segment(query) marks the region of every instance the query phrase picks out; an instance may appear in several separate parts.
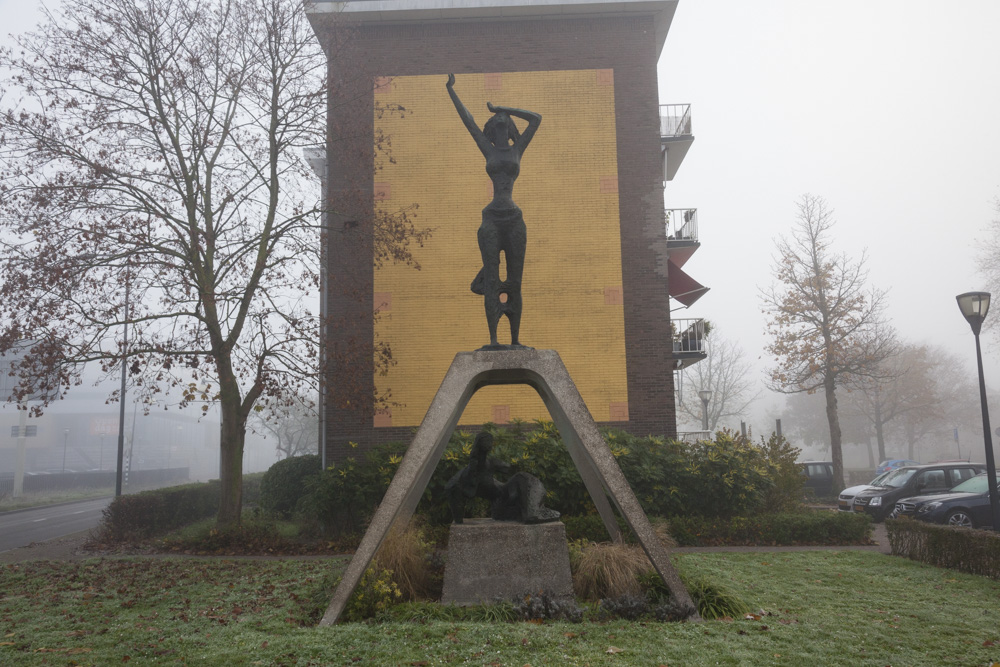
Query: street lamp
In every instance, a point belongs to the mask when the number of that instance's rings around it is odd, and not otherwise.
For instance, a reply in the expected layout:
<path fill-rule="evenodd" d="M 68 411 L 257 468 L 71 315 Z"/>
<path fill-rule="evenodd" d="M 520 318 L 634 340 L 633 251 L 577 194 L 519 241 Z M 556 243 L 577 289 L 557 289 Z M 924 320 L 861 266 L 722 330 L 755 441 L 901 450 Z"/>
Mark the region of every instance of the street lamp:
<path fill-rule="evenodd" d="M 712 395 L 712 391 L 708 390 L 699 390 L 698 393 L 703 405 L 702 416 L 702 421 L 703 431 L 709 431 L 708 409 L 708 405 Z"/>
<path fill-rule="evenodd" d="M 991 439 L 991 433 L 979 336 L 981 328 L 989 309 L 991 294 L 984 292 L 969 292 L 956 296 L 958 304 L 963 315 L 971 325 L 975 340 L 981 402 L 989 495 L 991 510 L 991 523 L 995 531 L 1000 529 L 998 522 L 1000 515 L 1000 505 L 998 501 L 996 483 L 996 470 Z"/>

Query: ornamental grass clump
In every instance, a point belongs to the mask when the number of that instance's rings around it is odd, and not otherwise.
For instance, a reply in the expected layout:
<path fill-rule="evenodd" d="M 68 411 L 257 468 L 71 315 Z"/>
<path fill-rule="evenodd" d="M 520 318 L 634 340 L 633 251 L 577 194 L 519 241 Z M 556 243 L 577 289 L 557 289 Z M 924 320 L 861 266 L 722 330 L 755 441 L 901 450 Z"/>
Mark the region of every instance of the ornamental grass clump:
<path fill-rule="evenodd" d="M 651 571 L 652 567 L 644 552 L 638 546 L 615 543 L 591 543 L 574 554 L 571 560 L 574 588 L 578 596 L 584 600 L 596 601 L 607 598 L 618 598 L 624 596 L 641 596 L 644 592 L 639 577 Z"/>
<path fill-rule="evenodd" d="M 405 526 L 395 525 L 390 529 L 375 558 L 379 565 L 392 573 L 392 580 L 402 594 L 402 599 L 408 601 L 429 599 L 439 597 L 442 580 L 441 566 L 434 561 L 434 548 L 425 538 L 422 530 L 414 520 Z"/>

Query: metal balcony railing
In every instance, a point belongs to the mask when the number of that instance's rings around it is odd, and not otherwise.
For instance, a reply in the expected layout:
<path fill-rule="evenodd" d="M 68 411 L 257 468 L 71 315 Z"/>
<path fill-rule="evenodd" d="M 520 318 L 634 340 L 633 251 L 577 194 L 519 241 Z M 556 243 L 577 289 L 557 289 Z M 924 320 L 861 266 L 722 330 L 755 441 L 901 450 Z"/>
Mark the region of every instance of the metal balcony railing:
<path fill-rule="evenodd" d="M 706 354 L 705 340 L 706 340 L 705 319 L 698 319 L 673 319 L 671 323 L 673 332 L 672 336 L 673 352 L 678 353 L 690 352 Z"/>
<path fill-rule="evenodd" d="M 690 104 L 669 104 L 667 105 L 660 105 L 660 134 L 662 138 L 687 136 L 692 134 Z"/>
<path fill-rule="evenodd" d="M 697 209 L 665 209 L 665 216 L 666 236 L 669 241 L 698 241 L 698 230 Z"/>

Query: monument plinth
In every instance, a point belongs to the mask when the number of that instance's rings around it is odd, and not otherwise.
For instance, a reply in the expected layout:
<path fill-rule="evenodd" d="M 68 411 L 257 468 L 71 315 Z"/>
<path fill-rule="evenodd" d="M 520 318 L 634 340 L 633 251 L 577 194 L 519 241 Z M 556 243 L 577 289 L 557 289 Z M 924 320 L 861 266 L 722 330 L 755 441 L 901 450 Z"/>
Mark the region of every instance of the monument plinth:
<path fill-rule="evenodd" d="M 574 597 L 565 528 L 561 522 L 534 524 L 494 521 L 490 519 L 470 519 L 461 524 L 452 524 L 449 536 L 447 565 L 445 569 L 442 602 L 465 605 L 494 602 L 499 599 L 507 601 L 528 594 L 544 593 L 552 597 Z"/>

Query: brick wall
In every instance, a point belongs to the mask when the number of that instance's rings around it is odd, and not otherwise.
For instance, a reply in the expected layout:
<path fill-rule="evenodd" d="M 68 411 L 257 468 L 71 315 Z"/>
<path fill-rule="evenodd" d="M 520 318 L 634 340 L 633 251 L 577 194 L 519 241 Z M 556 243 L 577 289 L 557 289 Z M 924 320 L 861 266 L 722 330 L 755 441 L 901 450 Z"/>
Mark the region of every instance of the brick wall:
<path fill-rule="evenodd" d="M 617 195 L 621 260 L 621 283 L 605 285 L 599 297 L 606 308 L 622 308 L 626 370 L 626 395 L 592 411 L 602 420 L 625 423 L 632 432 L 672 435 L 675 431 L 664 234 L 654 30 L 648 18 L 530 21 L 359 27 L 350 42 L 373 77 L 440 76 L 443 97 L 446 73 L 485 75 L 502 73 L 589 70 L 605 71 L 613 86 L 618 173 L 597 183 L 604 193 Z M 337 95 L 332 96 L 329 116 L 331 129 L 330 190 L 338 206 L 327 241 L 330 260 L 330 399 L 327 408 L 328 455 L 336 461 L 348 450 L 348 441 L 365 443 L 409 436 L 412 427 L 373 427 L 393 422 L 374 416 L 370 398 L 374 389 L 372 297 L 377 281 L 372 267 L 371 214 L 374 205 L 394 195 L 382 187 L 372 164 L 370 138 L 374 130 L 372 80 L 334 62 L 330 63 Z M 466 292 L 454 297 L 479 303 L 477 320 L 460 325 L 486 330 L 480 301 Z M 484 193 L 470 193 L 479 209 L 488 201 L 488 181 L 483 173 Z M 488 413 L 502 416 L 508 403 L 488 399 Z M 486 119 L 485 110 L 470 107 L 480 124 Z M 515 187 L 515 202 L 524 189 L 523 176 Z M 533 157 L 530 148 L 521 167 L 527 169 Z M 532 225 L 541 221 L 528 219 L 530 256 Z M 581 127 L 579 141 L 587 142 L 586 127 Z M 467 232 L 474 244 L 475 220 Z M 468 134 L 455 139 L 472 145 Z M 545 119 L 538 135 L 547 131 Z M 433 227 L 433 220 L 417 222 Z"/>

